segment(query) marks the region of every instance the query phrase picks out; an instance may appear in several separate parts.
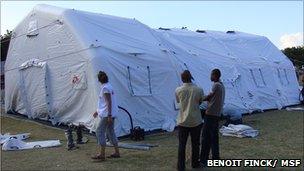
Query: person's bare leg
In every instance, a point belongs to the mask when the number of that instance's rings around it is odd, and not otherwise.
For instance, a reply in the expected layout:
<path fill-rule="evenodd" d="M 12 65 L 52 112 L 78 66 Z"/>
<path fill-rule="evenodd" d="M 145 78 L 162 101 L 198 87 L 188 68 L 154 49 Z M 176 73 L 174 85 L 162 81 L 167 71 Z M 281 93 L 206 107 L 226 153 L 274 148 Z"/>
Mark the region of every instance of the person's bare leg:
<path fill-rule="evenodd" d="M 105 159 L 105 146 L 100 146 L 100 154 L 99 154 L 101 158 Z"/>
<path fill-rule="evenodd" d="M 115 158 L 119 158 L 120 156 L 120 154 L 118 146 L 118 140 L 115 133 L 114 128 L 114 119 L 113 122 L 110 126 L 109 124 L 108 127 L 106 131 L 107 134 L 109 139 L 111 142 L 111 144 L 113 144 L 115 152 L 109 157 Z"/>
<path fill-rule="evenodd" d="M 105 161 L 105 146 L 99 146 L 100 150 L 99 154 L 96 155 L 91 157 L 92 159 L 101 161 Z"/>
<path fill-rule="evenodd" d="M 115 153 L 113 154 L 117 154 L 115 155 L 120 156 L 120 154 L 118 146 L 114 146 Z"/>

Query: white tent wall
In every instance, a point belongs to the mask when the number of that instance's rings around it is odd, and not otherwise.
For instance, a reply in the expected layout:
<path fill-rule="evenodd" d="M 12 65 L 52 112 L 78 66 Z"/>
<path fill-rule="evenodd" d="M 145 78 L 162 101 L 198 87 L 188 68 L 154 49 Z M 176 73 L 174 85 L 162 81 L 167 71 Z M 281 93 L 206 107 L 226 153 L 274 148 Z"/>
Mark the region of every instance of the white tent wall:
<path fill-rule="evenodd" d="M 222 80 L 225 83 L 227 91 L 226 92 L 225 113 L 233 115 L 241 115 L 241 113 L 247 112 L 247 109 L 244 107 L 238 91 L 239 87 L 237 86 L 238 80 L 239 75 L 237 70 L 234 66 L 234 59 L 225 54 L 225 50 L 224 52 L 221 48 L 218 53 L 215 49 L 204 49 L 206 44 L 208 46 L 212 46 L 214 41 L 216 48 L 217 46 L 221 47 L 219 43 L 212 38 L 208 37 L 205 37 L 209 42 L 205 42 L 204 38 L 200 34 L 186 30 L 179 30 L 174 29 L 166 31 L 162 31 L 156 30 L 163 35 L 163 41 L 175 52 L 171 55 L 179 61 L 180 72 L 184 69 L 189 69 L 191 72 L 195 80 L 194 83 L 195 83 L 204 89 L 205 94 L 209 93 L 211 89 L 212 84 L 210 80 L 210 74 L 212 69 L 217 68 L 221 69 L 222 73 L 223 73 Z"/>
<path fill-rule="evenodd" d="M 132 115 L 134 126 L 140 126 L 148 130 L 163 128 L 174 124 L 177 112 L 174 108 L 174 91 L 179 82 L 175 69 L 171 66 L 170 60 L 167 56 L 159 47 L 158 41 L 151 33 L 151 29 L 135 20 L 70 10 L 61 10 L 55 7 L 40 5 L 33 10 L 29 16 L 34 14 L 38 25 L 47 25 L 52 22 L 57 21 L 44 29 L 38 29 L 38 35 L 32 37 L 22 36 L 13 40 L 9 52 L 8 59 L 6 84 L 11 86 L 7 89 L 6 110 L 13 110 L 33 118 L 48 119 L 47 114 L 54 123 L 72 123 L 76 124 L 83 123 L 89 128 L 93 128 L 93 120 L 92 113 L 96 110 L 100 84 L 97 80 L 98 71 L 103 70 L 107 72 L 117 93 L 119 105 L 126 108 Z M 46 70 L 48 82 L 48 100 L 51 112 L 46 111 L 45 107 L 43 111 L 27 111 L 25 106 L 34 110 L 36 106 L 24 105 L 21 100 L 14 100 L 14 98 L 21 99 L 22 95 L 19 83 L 19 65 L 33 58 L 46 62 Z M 26 100 L 30 102 L 42 100 L 39 105 L 47 103 L 44 99 L 47 93 L 41 94 L 34 93 L 38 89 L 34 85 L 39 82 L 30 69 L 28 72 L 33 86 L 26 87 L 24 91 L 32 96 Z M 117 135 L 129 134 L 130 122 L 126 114 L 121 111 L 116 126 Z M 14 33 L 18 35 L 26 32 L 28 25 L 34 18 L 27 17 L 15 28 Z M 76 75 L 80 80 L 78 84 L 71 83 Z M 17 43 L 23 41 L 31 41 L 28 46 Z M 28 55 L 13 55 L 16 52 Z M 41 89 L 46 85 L 42 84 Z"/>
<path fill-rule="evenodd" d="M 210 74 L 210 69 L 217 68 L 221 69 L 223 73 L 222 81 L 224 82 L 227 90 L 225 105 L 226 114 L 231 113 L 233 115 L 250 112 L 257 110 L 274 109 L 281 108 L 285 106 L 298 103 L 298 84 L 296 79 L 293 65 L 282 52 L 277 49 L 266 37 L 259 36 L 238 32 L 230 34 L 213 31 L 207 31 L 204 33 L 197 33 L 189 31 L 186 29 L 172 29 L 168 30 L 157 30 L 160 34 L 171 46 L 171 48 L 179 49 L 185 53 L 176 53 L 180 61 L 188 61 L 187 68 L 197 68 L 192 71 L 193 75 L 198 75 L 203 74 L 207 70 Z M 197 84 L 204 88 L 205 92 L 210 90 L 210 86 L 205 87 L 204 85 L 212 85 L 207 76 L 201 83 L 199 80 Z M 278 77 L 277 70 L 281 70 L 283 78 Z M 279 78 L 285 80 L 284 86 L 281 85 L 282 81 L 278 81 Z M 196 69 L 205 66 L 205 71 Z"/>
<path fill-rule="evenodd" d="M 132 114 L 134 126 L 140 126 L 148 130 L 158 129 L 163 127 L 163 125 L 169 122 L 175 124 L 176 112 L 174 109 L 174 90 L 177 84 L 171 84 L 178 81 L 175 75 L 175 70 L 168 66 L 168 59 L 164 58 L 161 58 L 161 55 L 157 56 L 150 54 L 135 56 L 124 54 L 107 49 L 100 48 L 96 53 L 100 55 L 93 59 L 96 70 L 96 74 L 100 70 L 106 71 L 113 86 L 116 92 L 118 104 L 126 109 Z M 123 135 L 129 133 L 130 123 L 128 116 L 122 111 L 118 115 L 117 131 L 119 135 Z M 149 66 L 149 71 L 146 67 Z"/>
<path fill-rule="evenodd" d="M 298 85 L 292 63 L 265 37 L 243 33 L 227 34 L 222 32 L 208 31 L 204 33 L 197 33 L 184 29 L 154 30 L 134 19 L 129 19 L 68 9 L 64 9 L 45 5 L 38 5 L 13 31 L 14 37 L 11 42 L 5 67 L 5 81 L 6 85 L 5 106 L 6 111 L 13 110 L 33 118 L 49 119 L 55 123 L 83 123 L 89 129 L 93 128 L 94 119 L 91 114 L 96 111 L 100 85 L 97 79 L 98 71 L 103 70 L 109 75 L 109 79 L 115 89 L 119 105 L 125 108 L 132 114 L 134 126 L 142 126 L 145 130 L 168 129 L 175 125 L 177 113 L 174 94 L 175 88 L 181 84 L 180 73 L 185 69 L 189 69 L 192 73 L 195 80 L 194 83 L 203 88 L 206 94 L 210 91 L 212 84 L 209 78 L 212 69 L 219 68 L 222 72 L 222 80 L 226 87 L 225 113 L 236 116 L 256 110 L 270 109 L 298 103 Z M 129 133 L 130 126 L 129 117 L 122 111 L 120 111 L 114 128 L 119 136 Z M 19 66 L 28 60 L 32 60 L 22 70 Z M 36 58 L 35 66 L 31 63 Z M 29 34 L 28 28 L 33 29 Z"/>
<path fill-rule="evenodd" d="M 100 15 L 96 16 L 98 14 L 84 13 L 87 15 L 93 15 L 93 20 L 86 16 L 81 16 L 85 20 L 81 20 L 82 26 L 81 30 L 98 30 L 98 32 L 90 33 L 84 35 L 89 42 L 93 42 L 94 50 L 94 54 L 91 62 L 94 67 L 96 73 L 101 70 L 106 71 L 114 88 L 117 92 L 118 104 L 126 109 L 132 114 L 134 126 L 140 126 L 147 130 L 151 130 L 164 128 L 164 125 L 170 125 L 175 124 L 175 120 L 177 112 L 174 108 L 174 91 L 179 82 L 179 78 L 166 53 L 161 50 L 157 38 L 151 33 L 151 29 L 135 20 L 127 19 L 116 17 Z M 124 135 L 130 132 L 130 122 L 128 117 L 122 110 L 117 118 L 116 130 L 118 135 Z M 98 89 L 101 83 L 97 83 Z"/>
<path fill-rule="evenodd" d="M 239 38 L 235 38 L 231 41 L 227 41 L 224 36 L 218 36 L 233 53 L 240 59 L 242 65 L 237 68 L 244 68 L 242 74 L 250 73 L 251 74 L 244 77 L 252 80 L 246 83 L 253 83 L 247 87 L 249 88 L 256 88 L 250 92 L 255 100 L 252 104 L 257 104 L 254 108 L 262 110 L 266 109 L 277 108 L 298 103 L 298 83 L 296 77 L 294 68 L 290 60 L 279 50 L 266 38 L 261 36 L 255 36 L 256 38 L 247 39 L 248 34 L 243 33 L 239 33 L 246 36 L 242 36 Z M 284 71 L 278 75 L 278 71 Z M 230 35 L 233 37 L 237 37 L 237 35 Z M 279 77 L 282 75 L 282 78 Z M 284 81 L 283 83 L 281 79 Z"/>
<path fill-rule="evenodd" d="M 72 122 L 76 124 L 83 122 L 88 125 L 92 125 L 90 116 L 95 109 L 90 109 L 89 104 L 95 103 L 96 99 L 91 97 L 96 94 L 94 91 L 85 91 L 91 87 L 94 78 L 90 74 L 86 75 L 85 73 L 92 73 L 92 69 L 89 62 L 88 51 L 80 51 L 88 47 L 83 47 L 82 42 L 68 23 L 68 19 L 65 14 L 66 11 L 59 8 L 54 8 L 43 5 L 41 6 L 36 6 L 33 10 L 16 28 L 13 32 L 15 37 L 11 41 L 5 68 L 6 79 L 5 80 L 6 87 L 5 106 L 6 111 L 10 110 L 14 110 L 20 113 L 35 118 L 46 119 L 47 114 L 53 122 L 65 123 Z M 45 73 L 39 78 L 35 75 L 39 67 L 28 67 L 25 80 L 31 82 L 26 85 L 30 85 L 23 90 L 19 77 L 21 71 L 19 67 L 23 63 L 32 59 L 37 59 L 42 62 L 45 62 Z M 36 30 L 31 33 L 38 34 L 29 36 L 28 29 L 31 22 L 36 22 Z M 37 110 L 26 110 L 25 100 L 30 105 L 29 108 L 33 109 L 37 108 Z M 78 82 L 72 83 L 74 77 L 78 77 Z M 43 107 L 38 107 L 42 104 L 49 104 Z M 44 93 L 36 94 L 37 90 Z M 46 82 L 41 85 L 46 85 L 46 87 L 40 85 L 41 82 Z M 23 92 L 27 92 L 25 98 Z M 37 103 L 41 100 L 41 104 Z"/>

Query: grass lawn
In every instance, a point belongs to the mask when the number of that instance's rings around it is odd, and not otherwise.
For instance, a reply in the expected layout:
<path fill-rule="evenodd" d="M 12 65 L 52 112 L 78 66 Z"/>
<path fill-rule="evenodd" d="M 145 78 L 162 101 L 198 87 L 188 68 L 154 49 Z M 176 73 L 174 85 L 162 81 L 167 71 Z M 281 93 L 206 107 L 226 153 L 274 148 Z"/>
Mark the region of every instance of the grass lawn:
<path fill-rule="evenodd" d="M 39 124 L 35 122 L 2 116 L 1 119 L 1 133 L 23 133 L 27 132 L 31 133 L 29 141 L 54 139 L 58 139 L 62 142 L 62 146 L 53 148 L 18 151 L 1 151 L 1 168 L 4 170 L 175 170 L 176 164 L 178 143 L 176 131 L 172 133 L 161 133 L 147 136 L 145 141 L 140 143 L 158 144 L 160 147 L 155 147 L 148 151 L 121 149 L 122 158 L 116 159 L 109 159 L 105 162 L 93 162 L 89 157 L 97 152 L 96 140 L 93 136 L 84 135 L 89 138 L 89 143 L 81 145 L 79 149 L 72 151 L 67 151 L 65 147 L 66 143 L 65 135 L 63 130 Z M 226 159 L 256 159 L 260 158 L 267 159 L 301 159 L 302 165 L 294 170 L 303 170 L 303 120 L 304 112 L 280 110 L 282 111 L 270 111 L 258 114 L 244 116 L 244 123 L 260 131 L 258 137 L 254 139 L 248 138 L 244 138 L 226 137 L 220 136 L 220 150 L 221 158 Z M 187 149 L 187 168 L 190 169 L 190 148 Z M 113 149 L 107 148 L 107 154 L 111 153 Z M 127 142 L 130 140 L 121 140 Z"/>

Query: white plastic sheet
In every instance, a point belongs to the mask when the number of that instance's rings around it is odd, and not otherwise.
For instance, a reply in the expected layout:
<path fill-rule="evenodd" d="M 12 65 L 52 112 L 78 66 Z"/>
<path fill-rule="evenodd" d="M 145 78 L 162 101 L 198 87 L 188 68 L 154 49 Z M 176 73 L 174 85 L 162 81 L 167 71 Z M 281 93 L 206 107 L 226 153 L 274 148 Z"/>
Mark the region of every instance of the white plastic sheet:
<path fill-rule="evenodd" d="M 257 131 L 259 130 L 255 130 L 251 127 L 246 125 L 240 124 L 238 125 L 230 124 L 226 127 L 227 126 L 222 126 L 219 131 L 221 132 L 223 136 L 230 136 L 242 138 L 245 137 L 250 137 L 252 138 L 257 136 L 259 132 Z"/>
<path fill-rule="evenodd" d="M 32 149 L 40 148 L 53 147 L 60 146 L 61 144 L 59 140 L 53 140 L 41 141 L 29 142 L 25 142 L 19 139 L 11 138 L 9 140 L 5 141 L 5 142 L 2 147 L 2 150 L 9 151 L 21 150 Z"/>
<path fill-rule="evenodd" d="M 24 140 L 28 138 L 29 138 L 30 133 L 26 133 L 20 134 L 12 135 L 8 133 L 4 134 L 0 134 L 0 139 L 1 145 L 3 144 L 10 139 L 14 138 L 15 139 Z"/>

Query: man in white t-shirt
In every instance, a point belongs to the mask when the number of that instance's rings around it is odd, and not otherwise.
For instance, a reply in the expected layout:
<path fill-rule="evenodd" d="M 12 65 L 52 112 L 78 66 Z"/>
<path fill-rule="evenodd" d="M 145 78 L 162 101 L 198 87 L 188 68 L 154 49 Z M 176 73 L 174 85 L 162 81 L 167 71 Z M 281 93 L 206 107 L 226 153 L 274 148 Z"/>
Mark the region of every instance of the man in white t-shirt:
<path fill-rule="evenodd" d="M 119 150 L 118 147 L 118 140 L 115 133 L 114 128 L 114 124 L 115 116 L 116 118 L 118 112 L 118 108 L 114 91 L 110 83 L 108 83 L 108 77 L 106 73 L 102 71 L 101 70 L 98 74 L 98 79 L 101 84 L 101 88 L 100 93 L 98 99 L 98 107 L 97 111 L 93 114 L 93 118 L 100 117 L 100 121 L 96 130 L 96 132 L 97 142 L 100 147 L 100 153 L 92 157 L 92 159 L 103 161 L 105 160 L 106 134 L 113 145 L 115 150 L 115 152 L 111 155 L 108 157 L 112 158 L 119 158 L 120 156 Z"/>

